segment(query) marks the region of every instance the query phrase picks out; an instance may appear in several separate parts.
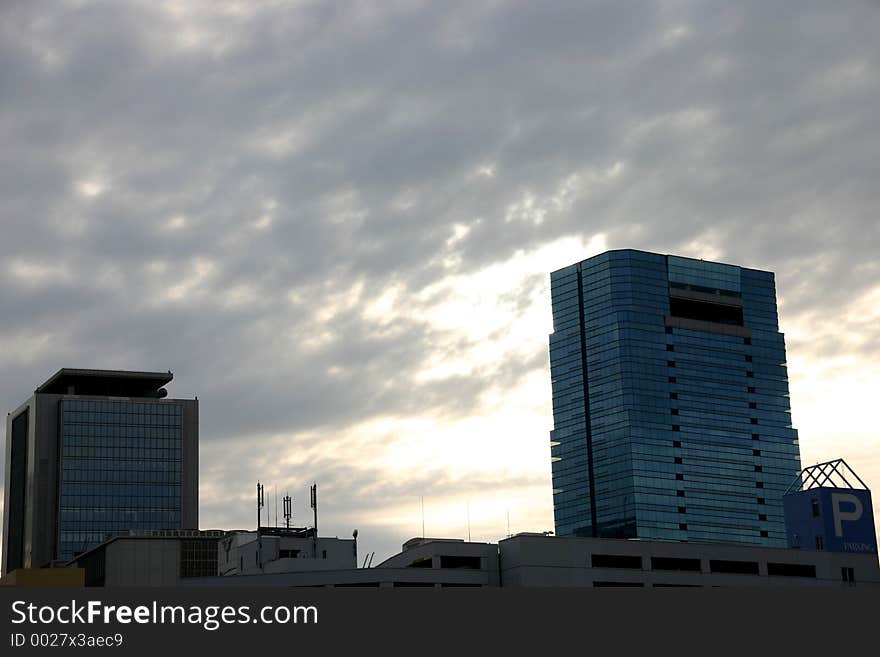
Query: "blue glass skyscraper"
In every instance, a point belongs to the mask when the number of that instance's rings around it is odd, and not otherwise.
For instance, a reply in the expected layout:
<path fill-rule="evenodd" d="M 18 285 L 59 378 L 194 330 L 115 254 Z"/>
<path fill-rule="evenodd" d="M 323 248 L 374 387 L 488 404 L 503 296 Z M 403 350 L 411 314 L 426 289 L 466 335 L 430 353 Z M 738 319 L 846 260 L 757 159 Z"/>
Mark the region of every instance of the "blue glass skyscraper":
<path fill-rule="evenodd" d="M 556 535 L 614 537 L 744 543 L 786 547 L 782 494 L 801 470 L 797 434 L 791 424 L 784 338 L 778 327 L 774 273 L 724 264 L 631 250 L 607 252 L 551 273 L 553 333 L 549 336 L 554 420 L 551 450 Z"/>

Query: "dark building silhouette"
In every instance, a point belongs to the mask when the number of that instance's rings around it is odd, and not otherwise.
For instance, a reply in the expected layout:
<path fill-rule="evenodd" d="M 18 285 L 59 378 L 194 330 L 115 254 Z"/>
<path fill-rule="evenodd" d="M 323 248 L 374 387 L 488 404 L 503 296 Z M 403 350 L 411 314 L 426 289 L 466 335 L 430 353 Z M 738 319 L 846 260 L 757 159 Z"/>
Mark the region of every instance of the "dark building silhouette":
<path fill-rule="evenodd" d="M 19 568 L 38 568 L 69 559 L 103 542 L 108 535 L 125 530 L 198 529 L 198 400 L 167 399 L 164 386 L 172 380 L 172 373 L 62 369 L 35 390 L 32 396 L 8 416 L 3 527 L 3 574 Z"/>

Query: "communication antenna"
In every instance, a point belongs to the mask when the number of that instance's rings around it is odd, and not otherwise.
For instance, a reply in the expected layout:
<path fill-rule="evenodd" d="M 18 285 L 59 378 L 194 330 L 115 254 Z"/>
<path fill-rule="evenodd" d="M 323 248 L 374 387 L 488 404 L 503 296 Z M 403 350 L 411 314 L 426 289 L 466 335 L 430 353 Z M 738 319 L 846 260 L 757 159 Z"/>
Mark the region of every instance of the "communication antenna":
<path fill-rule="evenodd" d="M 314 522 L 314 528 L 317 535 L 318 524 L 317 521 L 318 514 L 317 493 L 317 485 L 315 482 L 310 488 L 310 505 L 313 510 Z"/>
<path fill-rule="evenodd" d="M 310 489 L 310 503 L 313 510 L 314 518 L 313 554 L 313 558 L 317 558 L 317 548 L 318 526 L 318 516 L 317 493 L 317 485 L 315 482 Z"/>
<path fill-rule="evenodd" d="M 275 517 L 274 515 L 275 521 L 275 526 L 277 529 L 278 525 L 277 503 L 277 485 L 275 485 L 274 489 L 274 497 Z"/>
<path fill-rule="evenodd" d="M 285 526 L 289 530 L 292 517 L 292 500 L 288 493 L 283 499 L 283 514 L 285 521 Z"/>
<path fill-rule="evenodd" d="M 264 487 L 258 480 L 257 485 L 257 510 L 258 518 L 257 529 L 259 530 L 261 526 L 261 512 L 264 505 Z"/>

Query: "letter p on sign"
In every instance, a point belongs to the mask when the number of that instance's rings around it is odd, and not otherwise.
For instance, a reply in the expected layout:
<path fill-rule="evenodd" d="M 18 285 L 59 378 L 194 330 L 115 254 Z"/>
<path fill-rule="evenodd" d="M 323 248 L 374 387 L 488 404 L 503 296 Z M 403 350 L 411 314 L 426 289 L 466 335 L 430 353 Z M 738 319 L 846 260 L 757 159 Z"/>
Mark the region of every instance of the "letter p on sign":
<path fill-rule="evenodd" d="M 835 534 L 838 538 L 843 536 L 842 525 L 842 521 L 855 521 L 860 519 L 863 514 L 863 506 L 861 502 L 855 495 L 843 493 L 832 493 L 831 497 L 834 523 L 835 527 Z M 840 508 L 842 503 L 853 506 L 853 510 L 845 511 Z"/>

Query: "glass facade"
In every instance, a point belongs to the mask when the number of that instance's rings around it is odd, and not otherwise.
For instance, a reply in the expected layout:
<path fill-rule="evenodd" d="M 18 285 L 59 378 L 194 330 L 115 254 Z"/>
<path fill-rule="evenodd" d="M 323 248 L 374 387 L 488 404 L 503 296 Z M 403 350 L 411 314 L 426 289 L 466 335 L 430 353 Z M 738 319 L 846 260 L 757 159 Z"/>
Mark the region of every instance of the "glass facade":
<path fill-rule="evenodd" d="M 60 497 L 60 558 L 68 559 L 101 543 L 109 533 L 128 530 L 179 529 L 181 525 L 181 406 L 172 402 L 100 401 L 65 399 L 60 402 L 62 447 Z"/>
<path fill-rule="evenodd" d="M 607 252 L 551 274 L 554 333 L 549 336 L 554 420 L 551 450 L 556 535 L 567 535 L 745 543 L 786 547 L 782 494 L 801 469 L 797 434 L 791 425 L 784 340 L 777 324 L 774 274 L 723 264 L 629 250 Z"/>

